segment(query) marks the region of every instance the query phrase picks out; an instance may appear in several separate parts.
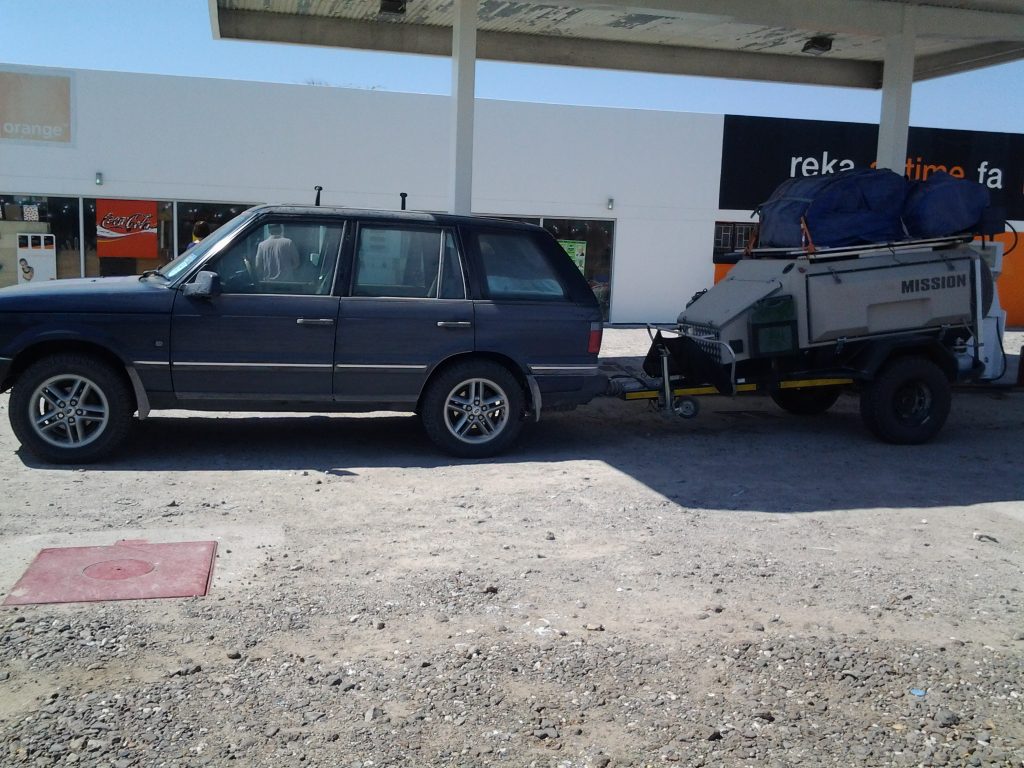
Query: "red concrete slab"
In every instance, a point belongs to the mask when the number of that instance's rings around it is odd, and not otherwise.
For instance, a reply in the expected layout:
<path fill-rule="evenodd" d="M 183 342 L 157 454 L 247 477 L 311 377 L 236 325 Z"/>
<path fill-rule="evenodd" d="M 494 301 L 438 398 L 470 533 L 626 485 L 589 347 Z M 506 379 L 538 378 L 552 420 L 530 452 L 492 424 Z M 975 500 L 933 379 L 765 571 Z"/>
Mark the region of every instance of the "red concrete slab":
<path fill-rule="evenodd" d="M 42 549 L 2 604 L 10 605 L 103 601 L 201 596 L 207 594 L 212 578 L 213 565 L 217 545 L 215 541 L 184 542 L 155 544 L 137 540 L 122 540 L 111 546 Z"/>

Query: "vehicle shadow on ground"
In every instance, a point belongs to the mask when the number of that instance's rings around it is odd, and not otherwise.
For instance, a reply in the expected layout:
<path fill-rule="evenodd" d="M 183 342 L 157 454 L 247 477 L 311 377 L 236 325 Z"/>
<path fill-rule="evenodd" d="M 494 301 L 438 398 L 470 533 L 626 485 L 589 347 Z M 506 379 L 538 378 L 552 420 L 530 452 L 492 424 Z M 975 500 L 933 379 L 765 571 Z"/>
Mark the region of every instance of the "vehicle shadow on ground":
<path fill-rule="evenodd" d="M 482 460 L 458 460 L 440 453 L 426 437 L 416 417 L 408 415 L 158 416 L 139 423 L 133 437 L 114 460 L 88 466 L 90 471 L 228 471 L 299 470 L 336 475 L 357 475 L 367 468 L 432 468 L 484 463 L 503 465 L 512 476 L 520 464 L 548 464 L 554 471 L 572 462 L 593 461 L 606 464 L 684 507 L 772 512 L 804 512 L 862 508 L 959 506 L 1024 499 L 1024 477 L 1010 467 L 1017 459 L 1024 422 L 1024 394 L 987 393 L 957 396 L 949 422 L 934 443 L 921 446 L 892 446 L 877 442 L 862 428 L 854 396 L 844 396 L 830 414 L 813 418 L 789 417 L 764 398 L 704 398 L 698 419 L 667 418 L 641 404 L 603 398 L 573 412 L 547 415 L 539 424 L 527 424 L 517 444 L 501 457 Z M 39 463 L 21 451 L 25 465 L 64 469 Z"/>

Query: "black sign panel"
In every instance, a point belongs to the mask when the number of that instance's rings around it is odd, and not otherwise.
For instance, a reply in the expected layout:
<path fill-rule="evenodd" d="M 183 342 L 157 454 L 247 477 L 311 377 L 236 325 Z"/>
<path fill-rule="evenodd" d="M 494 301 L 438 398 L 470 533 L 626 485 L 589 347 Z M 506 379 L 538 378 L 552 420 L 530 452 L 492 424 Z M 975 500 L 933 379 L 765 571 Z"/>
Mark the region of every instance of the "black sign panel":
<path fill-rule="evenodd" d="M 719 207 L 723 209 L 752 210 L 767 200 L 781 182 L 794 176 L 809 176 L 871 166 L 876 156 L 878 125 L 868 124 L 752 117 L 726 115 L 725 119 Z M 912 180 L 922 180 L 935 170 L 944 170 L 952 175 L 983 183 L 990 191 L 993 205 L 1005 206 L 1008 219 L 1024 220 L 1024 135 L 911 127 L 908 140 L 908 157 L 904 172 Z"/>

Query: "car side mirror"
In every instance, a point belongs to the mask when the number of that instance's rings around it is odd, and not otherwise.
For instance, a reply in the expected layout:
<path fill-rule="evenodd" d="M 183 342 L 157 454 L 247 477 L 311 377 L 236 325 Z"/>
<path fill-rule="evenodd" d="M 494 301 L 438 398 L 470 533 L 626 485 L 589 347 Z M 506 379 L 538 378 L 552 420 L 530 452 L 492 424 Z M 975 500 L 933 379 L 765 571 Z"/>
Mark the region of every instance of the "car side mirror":
<path fill-rule="evenodd" d="M 218 273 L 204 270 L 197 273 L 194 280 L 183 287 L 183 295 L 191 298 L 208 299 L 215 297 L 221 293 L 220 279 Z"/>

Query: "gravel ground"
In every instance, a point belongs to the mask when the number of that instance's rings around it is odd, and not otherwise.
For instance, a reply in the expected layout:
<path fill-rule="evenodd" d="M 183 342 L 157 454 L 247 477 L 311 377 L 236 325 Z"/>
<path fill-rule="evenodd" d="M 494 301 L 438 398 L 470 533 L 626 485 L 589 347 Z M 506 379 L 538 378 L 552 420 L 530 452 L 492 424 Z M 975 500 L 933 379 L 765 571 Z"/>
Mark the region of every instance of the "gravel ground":
<path fill-rule="evenodd" d="M 641 405 L 609 399 L 532 424 L 509 455 L 490 461 L 453 461 L 435 452 L 411 416 L 160 415 L 140 424 L 132 443 L 118 459 L 82 470 L 47 467 L 18 452 L 0 397 L 1 585 L 6 594 L 42 547 L 102 545 L 124 538 L 161 542 L 215 539 L 220 543 L 211 594 L 204 598 L 4 608 L 0 616 L 0 764 L 7 766 L 386 766 L 1024 766 L 1024 391 L 958 393 L 948 425 L 933 444 L 910 448 L 877 444 L 860 426 L 855 398 L 845 395 L 829 415 L 808 419 L 787 416 L 760 398 L 707 398 L 696 421 L 669 420 Z M 605 356 L 637 356 L 646 351 L 644 331 L 616 329 L 606 332 Z M 1007 334 L 1007 350 L 1020 350 L 1024 334 Z"/>

